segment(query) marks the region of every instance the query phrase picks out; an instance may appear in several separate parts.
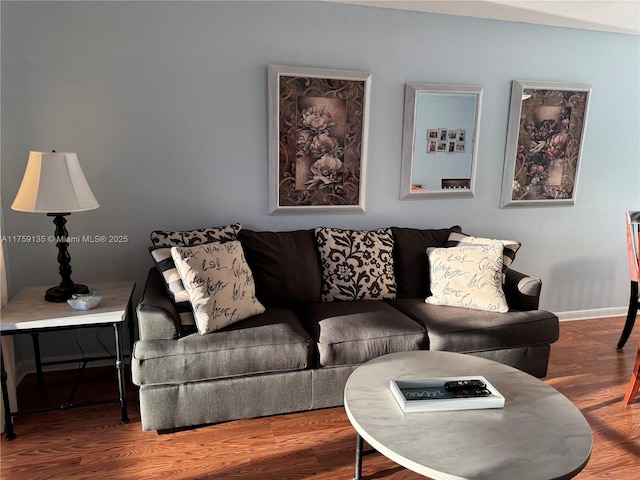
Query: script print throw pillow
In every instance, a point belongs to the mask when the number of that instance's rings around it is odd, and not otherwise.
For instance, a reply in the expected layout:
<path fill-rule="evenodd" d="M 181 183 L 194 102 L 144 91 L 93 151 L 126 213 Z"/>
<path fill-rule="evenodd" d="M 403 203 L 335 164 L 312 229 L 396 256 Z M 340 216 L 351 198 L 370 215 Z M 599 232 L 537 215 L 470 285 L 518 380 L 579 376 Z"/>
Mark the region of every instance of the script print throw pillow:
<path fill-rule="evenodd" d="M 456 232 L 452 232 L 448 238 L 447 247 L 451 247 L 467 245 L 478 245 L 489 244 L 497 242 L 501 243 L 503 246 L 503 272 L 508 267 L 509 267 L 514 260 L 517 252 L 521 245 L 519 242 L 511 240 L 501 240 L 478 237 L 471 236 Z"/>
<path fill-rule="evenodd" d="M 192 327 L 195 323 L 189 297 L 180 277 L 171 254 L 171 246 L 191 246 L 214 242 L 220 242 L 237 240 L 237 234 L 242 229 L 242 224 L 232 224 L 227 226 L 212 227 L 185 231 L 172 231 L 158 230 L 151 232 L 150 238 L 154 246 L 149 248 L 150 253 L 158 269 L 163 277 L 167 291 L 177 307 L 183 327 Z"/>
<path fill-rule="evenodd" d="M 212 243 L 190 247 L 171 247 L 171 253 L 191 302 L 198 331 L 201 335 L 218 330 L 246 318 L 263 313 L 265 309 L 255 296 L 255 286 L 252 273 L 247 263 L 239 240 L 223 243 Z"/>
<path fill-rule="evenodd" d="M 315 231 L 322 267 L 322 302 L 338 301 L 395 299 L 397 289 L 394 272 L 393 252 L 394 240 L 390 229 L 382 229 L 367 231 L 346 230 L 322 227 L 318 227 Z"/>
<path fill-rule="evenodd" d="M 432 295 L 426 298 L 425 302 L 429 304 L 452 306 L 503 313 L 508 312 L 508 307 L 502 286 L 503 245 L 500 241 L 494 243 L 444 248 L 431 248 L 427 250 L 430 264 L 431 288 Z"/>

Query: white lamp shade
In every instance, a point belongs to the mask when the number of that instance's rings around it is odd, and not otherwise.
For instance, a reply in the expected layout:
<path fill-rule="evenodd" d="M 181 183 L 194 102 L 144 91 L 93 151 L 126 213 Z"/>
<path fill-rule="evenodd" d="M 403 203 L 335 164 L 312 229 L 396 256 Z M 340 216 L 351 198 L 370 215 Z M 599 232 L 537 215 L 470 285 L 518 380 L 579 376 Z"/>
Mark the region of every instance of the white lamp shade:
<path fill-rule="evenodd" d="M 37 213 L 69 213 L 97 209 L 99 205 L 88 184 L 82 170 L 76 153 L 70 152 L 39 152 L 31 151 L 23 179 L 18 192 L 11 208 L 17 211 Z"/>

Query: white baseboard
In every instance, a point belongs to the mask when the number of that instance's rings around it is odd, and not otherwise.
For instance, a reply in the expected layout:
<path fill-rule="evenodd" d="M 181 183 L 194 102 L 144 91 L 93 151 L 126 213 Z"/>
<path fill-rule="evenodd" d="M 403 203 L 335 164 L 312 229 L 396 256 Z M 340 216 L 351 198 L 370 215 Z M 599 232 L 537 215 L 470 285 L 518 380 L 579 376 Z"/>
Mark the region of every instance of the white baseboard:
<path fill-rule="evenodd" d="M 16 386 L 20 384 L 21 382 L 29 372 L 27 370 L 25 366 L 25 362 L 21 360 L 15 364 L 15 382 Z M 35 372 L 35 367 L 34 370 Z"/>
<path fill-rule="evenodd" d="M 592 319 L 604 318 L 611 317 L 626 316 L 627 314 L 628 307 L 612 307 L 599 309 L 583 310 L 560 312 L 554 312 L 558 317 L 560 321 L 568 321 Z"/>

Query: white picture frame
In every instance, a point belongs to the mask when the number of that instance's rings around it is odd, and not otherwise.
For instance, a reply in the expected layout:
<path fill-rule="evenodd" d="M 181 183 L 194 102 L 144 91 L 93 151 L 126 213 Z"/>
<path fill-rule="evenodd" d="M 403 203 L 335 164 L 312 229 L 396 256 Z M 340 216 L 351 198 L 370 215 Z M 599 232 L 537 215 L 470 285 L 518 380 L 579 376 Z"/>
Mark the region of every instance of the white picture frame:
<path fill-rule="evenodd" d="M 452 197 L 474 197 L 482 103 L 482 87 L 473 85 L 430 84 L 424 83 L 406 83 L 405 90 L 404 123 L 403 135 L 401 169 L 400 200 Z M 428 131 L 437 129 L 438 135 L 435 154 L 421 143 L 429 141 L 420 129 L 423 122 L 427 124 Z M 463 188 L 443 188 L 442 184 L 450 179 L 465 180 Z M 465 147 L 463 151 L 456 151 L 456 141 L 459 131 L 464 131 Z M 426 159 L 421 156 L 422 151 L 431 158 Z M 439 109 L 432 108 L 436 104 L 441 104 Z M 454 137 L 449 139 L 449 133 L 453 133 Z M 425 172 L 432 172 L 424 178 Z"/>
<path fill-rule="evenodd" d="M 268 65 L 269 205 L 271 214 L 340 213 L 363 213 L 365 209 L 365 196 L 371 73 L 359 71 Z"/>
<path fill-rule="evenodd" d="M 514 80 L 512 84 L 511 97 L 500 206 L 504 207 L 570 205 L 575 203 L 591 89 L 589 84 Z"/>

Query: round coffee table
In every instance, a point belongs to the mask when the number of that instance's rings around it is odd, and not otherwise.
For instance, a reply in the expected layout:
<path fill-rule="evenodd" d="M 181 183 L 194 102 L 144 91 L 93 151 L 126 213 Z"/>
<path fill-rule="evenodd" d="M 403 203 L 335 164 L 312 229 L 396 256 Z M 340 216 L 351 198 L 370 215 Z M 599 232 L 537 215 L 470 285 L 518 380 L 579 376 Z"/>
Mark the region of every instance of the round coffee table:
<path fill-rule="evenodd" d="M 573 477 L 585 467 L 590 457 L 592 446 L 592 432 L 584 416 L 566 397 L 540 380 L 516 369 L 499 363 L 470 355 L 447 352 L 416 351 L 385 355 L 360 366 L 350 375 L 345 388 L 345 407 L 348 417 L 358 434 L 355 480 L 361 479 L 362 447 L 363 439 L 384 456 L 413 471 L 436 480 L 466 479 L 519 480 L 567 479 Z M 482 375 L 506 398 L 504 408 L 448 411 L 403 413 L 389 389 L 390 379 L 417 379 Z"/>

